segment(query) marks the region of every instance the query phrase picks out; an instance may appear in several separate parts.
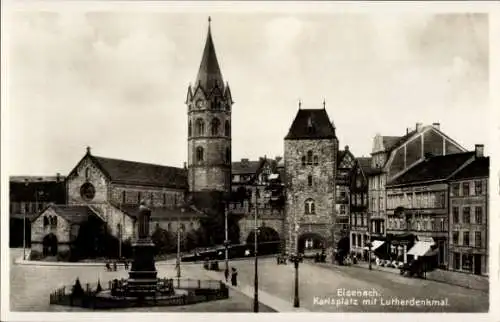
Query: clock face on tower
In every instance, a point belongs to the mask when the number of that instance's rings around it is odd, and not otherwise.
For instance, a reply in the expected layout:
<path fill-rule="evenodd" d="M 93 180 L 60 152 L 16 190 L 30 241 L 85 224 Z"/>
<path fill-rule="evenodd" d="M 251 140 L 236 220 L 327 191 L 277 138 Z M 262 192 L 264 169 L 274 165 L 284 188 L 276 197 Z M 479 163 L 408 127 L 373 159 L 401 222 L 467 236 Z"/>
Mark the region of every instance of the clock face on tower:
<path fill-rule="evenodd" d="M 81 186 L 80 193 L 82 198 L 86 201 L 90 201 L 94 198 L 95 194 L 95 189 L 93 185 L 91 183 L 87 182 Z"/>
<path fill-rule="evenodd" d="M 204 106 L 205 105 L 203 100 L 199 99 L 196 101 L 196 106 L 199 108 L 203 108 Z"/>

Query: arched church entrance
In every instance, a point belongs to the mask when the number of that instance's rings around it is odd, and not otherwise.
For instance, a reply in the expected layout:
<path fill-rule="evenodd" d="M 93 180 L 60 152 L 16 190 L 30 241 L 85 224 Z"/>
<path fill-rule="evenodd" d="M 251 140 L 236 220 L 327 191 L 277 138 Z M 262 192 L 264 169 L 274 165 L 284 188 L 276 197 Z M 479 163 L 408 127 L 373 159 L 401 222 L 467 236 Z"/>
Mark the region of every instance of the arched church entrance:
<path fill-rule="evenodd" d="M 267 254 L 274 254 L 279 252 L 280 248 L 280 237 L 278 232 L 274 229 L 266 226 L 262 226 L 258 228 L 257 234 L 258 252 L 260 255 Z M 255 232 L 253 231 L 248 234 L 246 242 L 250 249 L 254 249 L 255 236 Z"/>
<path fill-rule="evenodd" d="M 298 239 L 298 248 L 299 252 L 307 256 L 310 255 L 314 255 L 315 253 L 323 251 L 326 247 L 326 239 L 318 233 L 309 232 L 300 235 Z"/>
<path fill-rule="evenodd" d="M 58 241 L 56 236 L 52 233 L 50 233 L 43 238 L 43 255 L 46 256 L 56 256 L 58 251 Z"/>

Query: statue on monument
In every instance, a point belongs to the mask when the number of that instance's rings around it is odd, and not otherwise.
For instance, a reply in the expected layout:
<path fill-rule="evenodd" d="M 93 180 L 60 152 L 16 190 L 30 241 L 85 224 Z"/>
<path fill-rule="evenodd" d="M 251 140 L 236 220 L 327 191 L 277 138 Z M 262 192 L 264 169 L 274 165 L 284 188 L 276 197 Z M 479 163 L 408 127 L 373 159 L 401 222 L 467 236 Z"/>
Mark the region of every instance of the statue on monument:
<path fill-rule="evenodd" d="M 138 221 L 138 239 L 145 239 L 149 237 L 149 223 L 151 215 L 151 210 L 146 206 L 144 201 L 141 201 L 139 208 Z"/>

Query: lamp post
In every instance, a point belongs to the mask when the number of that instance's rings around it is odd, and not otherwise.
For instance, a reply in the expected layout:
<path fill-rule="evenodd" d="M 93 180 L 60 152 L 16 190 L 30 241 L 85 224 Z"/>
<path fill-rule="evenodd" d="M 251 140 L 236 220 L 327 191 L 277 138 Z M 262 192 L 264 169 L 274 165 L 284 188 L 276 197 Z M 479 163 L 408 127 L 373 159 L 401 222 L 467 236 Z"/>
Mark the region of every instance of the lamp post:
<path fill-rule="evenodd" d="M 180 223 L 180 217 L 178 217 L 177 224 L 177 257 L 176 261 L 177 275 L 178 288 L 180 288 L 181 268 L 181 263 L 180 248 L 181 238 L 180 234 L 181 230 Z M 181 210 L 182 213 L 186 212 L 185 211 L 184 207 L 182 207 Z"/>
<path fill-rule="evenodd" d="M 230 242 L 228 236 L 228 204 L 226 201 L 224 209 L 225 221 L 225 239 L 224 243 L 225 251 L 225 266 L 226 272 L 229 272 L 229 259 L 228 248 L 230 244 Z"/>
<path fill-rule="evenodd" d="M 372 240 L 371 231 L 371 212 L 368 212 L 368 231 L 369 235 L 368 246 L 368 254 L 369 270 L 372 270 L 372 259 L 371 261 L 372 253 L 372 243 L 371 238 Z"/>
<path fill-rule="evenodd" d="M 299 226 L 296 222 L 295 227 L 295 242 L 296 246 L 295 248 L 295 252 L 296 253 L 291 256 L 291 260 L 294 264 L 295 270 L 295 276 L 294 295 L 294 307 L 299 309 L 300 305 L 299 292 L 299 263 L 301 262 L 302 258 L 298 251 L 298 238 Z"/>
<path fill-rule="evenodd" d="M 258 220 L 257 222 L 258 214 L 258 207 L 257 192 L 255 195 L 255 207 L 254 226 L 255 224 L 254 231 L 254 258 L 255 256 L 254 265 L 254 311 L 255 313 L 259 312 L 258 289 L 258 240 L 257 242 L 258 234 Z"/>

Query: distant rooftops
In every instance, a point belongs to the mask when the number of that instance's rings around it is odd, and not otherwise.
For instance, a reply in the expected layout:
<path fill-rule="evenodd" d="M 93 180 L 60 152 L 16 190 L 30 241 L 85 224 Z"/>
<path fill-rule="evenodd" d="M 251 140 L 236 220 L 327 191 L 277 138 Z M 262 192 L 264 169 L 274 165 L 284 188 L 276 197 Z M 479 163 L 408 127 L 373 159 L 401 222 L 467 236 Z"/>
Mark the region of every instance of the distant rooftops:
<path fill-rule="evenodd" d="M 58 174 L 54 176 L 10 176 L 9 179 L 10 182 L 23 183 L 47 182 L 61 182 L 65 180 L 65 176 L 62 176 Z"/>

